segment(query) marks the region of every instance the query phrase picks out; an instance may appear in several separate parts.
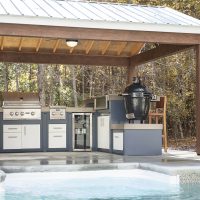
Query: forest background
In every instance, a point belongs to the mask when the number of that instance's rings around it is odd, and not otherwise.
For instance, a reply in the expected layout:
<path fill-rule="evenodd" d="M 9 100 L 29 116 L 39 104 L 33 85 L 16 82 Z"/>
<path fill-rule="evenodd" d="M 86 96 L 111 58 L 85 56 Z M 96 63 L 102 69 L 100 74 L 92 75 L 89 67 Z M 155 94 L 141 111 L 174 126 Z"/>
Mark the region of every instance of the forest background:
<path fill-rule="evenodd" d="M 119 67 L 86 66 L 58 65 L 10 63 L 0 63 L 0 91 L 39 92 L 42 106 L 56 105 L 77 106 L 81 106 L 84 99 L 107 94 L 121 94 L 126 86 L 127 76 L 127 72 L 125 68 Z M 168 136 L 170 140 L 170 145 L 181 148 L 194 148 L 195 140 L 195 72 L 195 54 L 194 50 L 190 50 L 149 63 L 138 67 L 139 73 L 146 78 L 145 84 L 149 87 L 154 94 L 161 95 L 165 95 L 168 97 L 167 112 L 167 122 Z M 200 19 L 200 3 L 196 0 L 133 0 L 123 1 L 106 1 L 108 2 L 129 3 L 146 5 L 167 6 L 173 8 L 196 18 Z M 152 45 L 145 45 L 143 51 L 152 47 Z"/>

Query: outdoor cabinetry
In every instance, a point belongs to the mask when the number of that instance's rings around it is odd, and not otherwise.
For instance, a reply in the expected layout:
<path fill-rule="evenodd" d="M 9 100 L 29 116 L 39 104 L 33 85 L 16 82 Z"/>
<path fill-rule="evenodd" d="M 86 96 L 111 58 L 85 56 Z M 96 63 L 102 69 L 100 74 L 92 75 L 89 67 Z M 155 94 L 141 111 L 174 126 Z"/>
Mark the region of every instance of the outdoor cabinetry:
<path fill-rule="evenodd" d="M 48 139 L 48 148 L 66 148 L 66 124 L 49 124 Z"/>
<path fill-rule="evenodd" d="M 113 134 L 113 150 L 123 151 L 123 131 L 115 131 L 114 129 Z"/>
<path fill-rule="evenodd" d="M 40 125 L 38 124 L 34 124 L 36 125 L 4 125 L 3 128 L 3 149 L 35 149 L 40 148 Z"/>
<path fill-rule="evenodd" d="M 98 139 L 98 148 L 103 149 L 110 149 L 110 116 L 99 116 L 97 121 L 98 131 L 97 129 Z"/>

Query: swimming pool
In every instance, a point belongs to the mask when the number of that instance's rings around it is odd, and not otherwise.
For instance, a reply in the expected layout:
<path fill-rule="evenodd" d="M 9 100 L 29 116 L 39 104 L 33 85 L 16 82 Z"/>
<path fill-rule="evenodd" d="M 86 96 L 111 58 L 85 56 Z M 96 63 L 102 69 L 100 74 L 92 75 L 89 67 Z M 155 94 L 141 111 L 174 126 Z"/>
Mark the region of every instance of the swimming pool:
<path fill-rule="evenodd" d="M 133 169 L 131 170 L 112 170 L 90 171 L 67 172 L 21 173 L 8 174 L 5 181 L 2 186 L 3 189 L 0 193 L 0 200 L 5 200 L 59 200 L 76 199 L 81 200 L 92 199 L 99 200 L 97 199 L 128 200 L 132 199 L 137 200 L 153 200 L 160 199 L 158 200 L 175 199 L 186 199 L 195 200 L 199 198 L 200 194 L 198 186 L 190 187 L 186 185 L 183 187 L 179 185 L 179 180 L 177 176 L 168 176 L 154 172 L 137 169 Z M 192 198 L 192 193 L 194 194 Z"/>

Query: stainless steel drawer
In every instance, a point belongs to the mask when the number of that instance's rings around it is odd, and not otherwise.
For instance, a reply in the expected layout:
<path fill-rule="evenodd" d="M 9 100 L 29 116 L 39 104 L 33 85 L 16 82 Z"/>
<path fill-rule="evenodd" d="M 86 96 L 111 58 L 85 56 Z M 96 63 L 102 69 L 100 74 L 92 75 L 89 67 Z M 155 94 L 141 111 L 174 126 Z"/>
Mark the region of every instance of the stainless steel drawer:
<path fill-rule="evenodd" d="M 13 132 L 17 133 L 21 132 L 21 127 L 22 129 L 21 125 L 3 125 L 3 132 Z"/>
<path fill-rule="evenodd" d="M 49 124 L 49 132 L 62 132 L 66 133 L 66 124 Z"/>

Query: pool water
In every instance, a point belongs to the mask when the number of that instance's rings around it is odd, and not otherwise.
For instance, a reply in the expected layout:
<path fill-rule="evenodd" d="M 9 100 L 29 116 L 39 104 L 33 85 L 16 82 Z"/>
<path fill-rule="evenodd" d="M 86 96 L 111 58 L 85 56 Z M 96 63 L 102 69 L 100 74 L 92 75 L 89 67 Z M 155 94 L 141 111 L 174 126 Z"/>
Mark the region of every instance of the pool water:
<path fill-rule="evenodd" d="M 102 199 L 111 200 L 132 200 L 130 199 L 139 200 L 166 200 L 171 199 L 175 200 L 178 199 L 182 200 L 186 199 L 191 200 L 195 200 L 200 199 L 200 185 L 190 185 L 180 186 L 179 184 L 178 177 L 172 177 L 154 172 L 147 171 L 136 169 L 131 170 L 113 170 L 91 171 L 71 172 L 25 173 L 7 174 L 6 180 L 1 187 L 0 194 L 0 200 L 74 200 L 85 200 L 89 199 L 98 200 Z"/>

